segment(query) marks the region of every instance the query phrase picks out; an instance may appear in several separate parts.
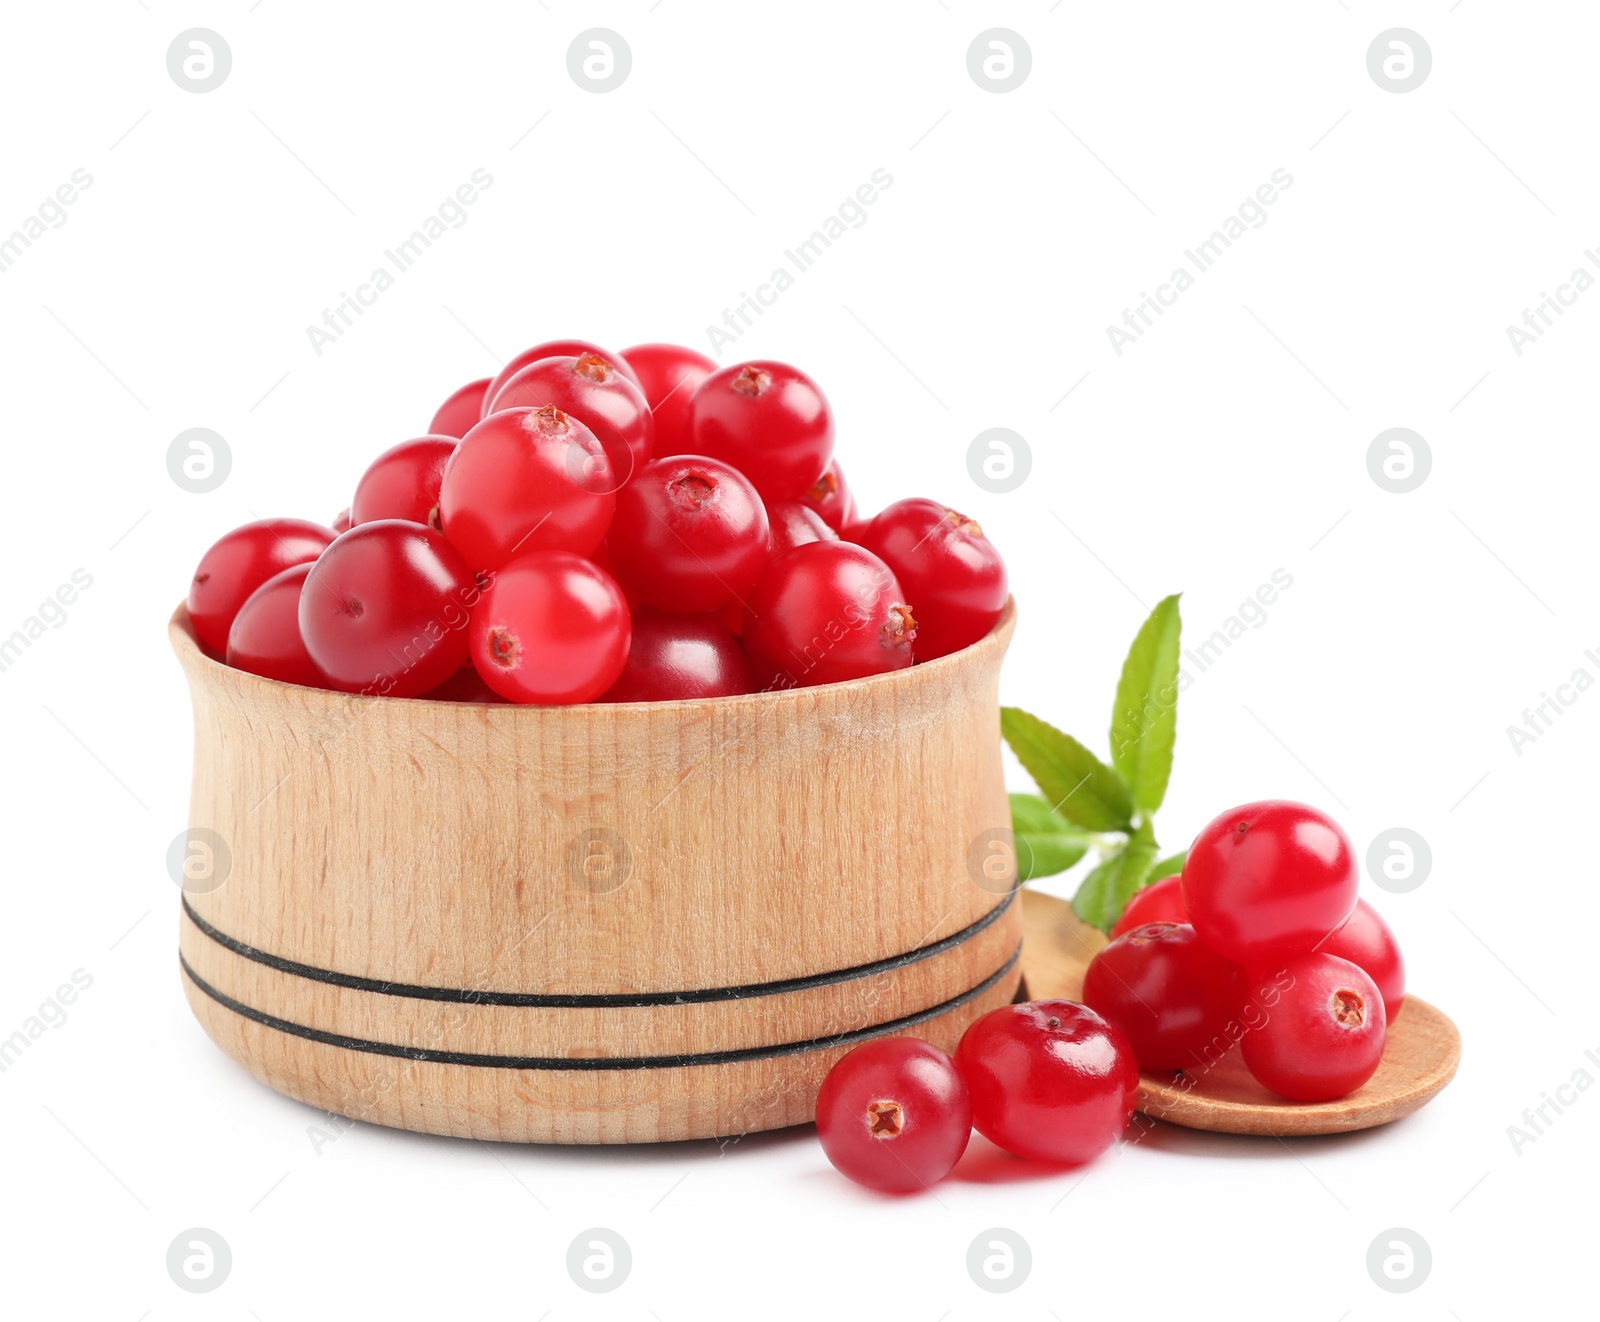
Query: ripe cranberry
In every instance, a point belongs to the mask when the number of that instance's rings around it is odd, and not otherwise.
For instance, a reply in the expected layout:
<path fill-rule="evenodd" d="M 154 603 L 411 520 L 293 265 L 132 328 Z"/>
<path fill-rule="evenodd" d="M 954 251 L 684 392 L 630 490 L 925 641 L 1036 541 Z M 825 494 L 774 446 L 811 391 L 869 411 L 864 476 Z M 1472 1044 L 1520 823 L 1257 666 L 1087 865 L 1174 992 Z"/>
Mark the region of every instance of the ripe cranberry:
<path fill-rule="evenodd" d="M 858 519 L 842 524 L 838 530 L 840 539 L 855 544 L 862 544 L 863 539 L 871 525 L 871 519 L 863 520 Z"/>
<path fill-rule="evenodd" d="M 298 605 L 302 587 L 313 566 L 308 562 L 281 571 L 257 588 L 242 605 L 230 628 L 226 653 L 227 665 L 274 680 L 310 687 L 329 687 L 328 679 L 306 651 L 298 623 Z"/>
<path fill-rule="evenodd" d="M 188 615 L 198 639 L 207 650 L 219 657 L 225 654 L 231 625 L 242 604 L 263 583 L 285 568 L 315 560 L 336 537 L 331 529 L 302 519 L 273 518 L 245 524 L 227 533 L 206 551 L 195 571 L 187 599 Z"/>
<path fill-rule="evenodd" d="M 631 644 L 623 673 L 602 698 L 612 703 L 714 698 L 752 692 L 748 664 L 739 641 L 706 617 L 688 617 L 641 609 L 633 614 Z"/>
<path fill-rule="evenodd" d="M 665 456 L 690 452 L 690 405 L 695 388 L 707 377 L 717 370 L 715 362 L 692 349 L 667 343 L 652 343 L 634 346 L 622 352 L 622 357 L 633 370 L 654 417 L 656 438 L 655 453 Z"/>
<path fill-rule="evenodd" d="M 500 389 L 516 374 L 531 363 L 550 357 L 574 357 L 589 353 L 595 354 L 615 364 L 624 375 L 637 381 L 633 368 L 605 349 L 587 341 L 570 339 L 544 342 L 523 351 L 510 360 L 490 382 L 486 389 L 483 404 L 483 416 L 488 416 L 489 408 Z"/>
<path fill-rule="evenodd" d="M 447 435 L 430 435 L 400 443 L 381 454 L 367 469 L 358 483 L 350 512 L 353 525 L 383 519 L 402 519 L 425 524 L 439 531 L 439 492 L 444 470 L 459 441 Z"/>
<path fill-rule="evenodd" d="M 819 541 L 838 541 L 838 535 L 812 508 L 797 501 L 768 504 L 767 509 L 772 535 L 774 559 L 797 546 Z"/>
<path fill-rule="evenodd" d="M 918 608 L 920 626 L 916 659 L 926 661 L 958 651 L 984 637 L 999 619 L 1008 597 L 1007 573 L 1000 556 L 977 523 L 939 503 L 924 499 L 904 499 L 889 506 L 872 520 L 860 541 L 888 564 Z"/>
<path fill-rule="evenodd" d="M 972 1110 L 967 1087 L 950 1056 L 935 1046 L 915 1039 L 895 1037 L 871 1040 L 846 1053 L 829 1071 L 818 1094 L 816 1112 L 817 1134 L 827 1157 L 837 1170 L 857 1183 L 884 1192 L 910 1192 L 925 1188 L 947 1175 L 964 1152 L 970 1139 Z"/>
<path fill-rule="evenodd" d="M 473 665 L 469 664 L 442 684 L 421 696 L 429 700 L 473 704 L 504 704 L 505 700 L 485 683 Z"/>
<path fill-rule="evenodd" d="M 315 562 L 301 591 L 298 614 L 301 633 L 310 656 L 329 678 L 330 686 L 344 691 L 400 697 L 418 697 L 446 680 L 467 663 L 467 616 L 480 591 L 476 578 L 459 553 L 434 529 L 405 520 L 382 520 L 358 525 L 339 537 Z"/>
<path fill-rule="evenodd" d="M 1200 941 L 1191 925 L 1151 922 L 1113 940 L 1096 954 L 1085 975 L 1083 1001 L 1125 1033 L 1143 1070 L 1174 1071 L 1192 1067 L 1200 1060 L 1200 1049 L 1217 1038 L 1241 1010 L 1244 994 L 1240 971 Z"/>
<path fill-rule="evenodd" d="M 615 362 L 592 352 L 578 356 L 541 359 L 520 370 L 504 384 L 486 408 L 489 414 L 512 408 L 552 405 L 585 424 L 597 437 L 609 457 L 618 487 L 650 459 L 655 447 L 655 430 L 650 408 L 638 386 L 621 372 Z"/>
<path fill-rule="evenodd" d="M 603 448 L 586 425 L 553 407 L 508 409 L 483 420 L 462 439 L 444 474 L 439 497 L 445 535 L 476 570 L 495 570 L 517 555 L 544 549 L 568 550 L 581 555 L 593 552 L 605 537 L 616 504 L 614 475 Z"/>
<path fill-rule="evenodd" d="M 801 495 L 800 500 L 816 512 L 829 527 L 837 531 L 857 518 L 854 499 L 846 483 L 837 459 L 833 458 L 817 481 Z"/>
<path fill-rule="evenodd" d="M 437 410 L 428 428 L 428 434 L 460 438 L 481 418 L 487 390 L 490 383 L 489 377 L 467 383 L 454 392 Z"/>
<path fill-rule="evenodd" d="M 971 1093 L 973 1125 L 995 1144 L 1019 1157 L 1064 1164 L 1079 1164 L 1091 1160 L 1123 1133 L 1134 1111 L 1140 1075 L 1134 1052 L 1123 1033 L 1087 1007 L 1064 999 L 1008 1005 L 984 1015 L 967 1029 L 954 1057 Z"/>
<path fill-rule="evenodd" d="M 834 428 L 831 411 L 819 387 L 807 375 L 781 362 L 761 361 L 730 366 L 717 371 L 699 384 L 691 401 L 692 451 L 728 462 L 746 475 L 765 499 L 777 501 L 797 498 L 815 483 L 826 468 L 833 450 Z"/>
<path fill-rule="evenodd" d="M 1356 906 L 1345 923 L 1317 948 L 1318 953 L 1330 954 L 1347 960 L 1364 970 L 1378 986 L 1384 1004 L 1386 1024 L 1392 1026 L 1403 1005 L 1405 986 L 1404 960 L 1394 934 L 1376 910 L 1365 899 L 1358 899 Z"/>
<path fill-rule="evenodd" d="M 351 517 L 351 510 L 347 507 L 338 514 L 330 527 L 336 536 L 348 530 L 352 526 Z"/>
<path fill-rule="evenodd" d="M 1217 817 L 1201 831 L 1190 851 L 1181 877 L 1185 911 L 1202 940 L 1231 961 L 1249 967 L 1312 951 L 1346 920 L 1355 906 L 1359 877 L 1356 857 L 1346 834 L 1330 817 L 1311 807 L 1290 801 L 1271 800 L 1243 805 Z"/>
<path fill-rule="evenodd" d="M 586 703 L 599 698 L 619 677 L 628 658 L 631 630 L 628 606 L 616 581 L 589 561 L 570 552 L 546 550 L 517 557 L 498 571 L 473 611 L 469 632 L 471 661 L 486 683 L 508 701 L 547 705 Z"/>
<path fill-rule="evenodd" d="M 844 542 L 818 542 L 802 545 L 773 561 L 754 585 L 747 600 L 743 636 L 755 683 L 763 689 L 802 687 L 854 679 L 911 666 L 918 625 L 894 575 L 872 552 Z"/>
<path fill-rule="evenodd" d="M 1111 937 L 1116 938 L 1137 927 L 1159 922 L 1181 924 L 1188 922 L 1181 891 L 1181 875 L 1172 875 L 1149 885 L 1136 892 L 1128 902 L 1121 916 L 1111 930 Z"/>
<path fill-rule="evenodd" d="M 1261 1085 L 1294 1102 L 1323 1102 L 1342 1097 L 1364 1084 L 1379 1067 L 1386 1038 L 1386 1021 L 1381 994 L 1370 976 L 1350 961 L 1321 953 L 1290 958 L 1275 969 L 1267 965 L 1248 974 L 1249 993 L 1266 1011 L 1265 1022 L 1248 1030 L 1240 1042 L 1246 1065 Z"/>
<path fill-rule="evenodd" d="M 607 550 L 619 578 L 638 601 L 660 609 L 683 613 L 707 612 L 745 597 L 771 557 L 771 539 L 766 510 L 755 490 L 742 474 L 726 464 L 699 456 L 679 456 L 651 462 L 617 496 L 617 513 L 607 540 Z"/>

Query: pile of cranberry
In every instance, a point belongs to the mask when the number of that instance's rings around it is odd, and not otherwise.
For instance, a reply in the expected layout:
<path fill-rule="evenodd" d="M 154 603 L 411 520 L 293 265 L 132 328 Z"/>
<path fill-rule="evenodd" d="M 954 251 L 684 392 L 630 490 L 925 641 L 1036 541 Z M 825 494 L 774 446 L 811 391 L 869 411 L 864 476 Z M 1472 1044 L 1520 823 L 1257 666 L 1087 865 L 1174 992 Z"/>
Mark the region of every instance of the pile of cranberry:
<path fill-rule="evenodd" d="M 584 341 L 543 342 L 512 359 L 495 378 L 471 382 L 446 399 L 425 435 L 382 452 L 358 481 L 351 506 L 329 527 L 294 519 L 265 519 L 231 531 L 206 552 L 192 580 L 187 611 L 202 646 L 234 667 L 290 683 L 357 693 L 467 701 L 555 704 L 708 698 L 848 680 L 896 670 L 965 648 L 993 628 L 1008 598 L 1004 563 L 977 524 L 934 500 L 905 499 L 862 521 L 833 453 L 835 424 L 828 402 L 809 376 L 780 362 L 756 361 L 722 367 L 686 347 L 648 343 L 615 355 Z"/>
<path fill-rule="evenodd" d="M 1374 910 L 1357 896 L 1358 865 L 1348 837 L 1333 819 L 1304 804 L 1275 800 L 1246 804 L 1214 819 L 1195 840 L 1181 873 L 1138 892 L 1085 973 L 1083 1003 L 1042 1001 L 1006 1006 L 975 1021 L 951 1057 L 928 1043 L 906 1038 L 879 1039 L 852 1050 L 833 1067 L 818 1096 L 818 1134 L 832 1164 L 859 1183 L 887 1191 L 914 1191 L 946 1175 L 965 1151 L 972 1127 L 1014 1155 L 1062 1164 L 1087 1162 L 1115 1140 L 1132 1118 L 1141 1070 L 1194 1087 L 1235 1048 L 1259 1084 L 1294 1103 L 1330 1102 L 1364 1085 L 1381 1063 L 1388 1028 L 1403 1008 L 1405 968 L 1394 935 Z"/>

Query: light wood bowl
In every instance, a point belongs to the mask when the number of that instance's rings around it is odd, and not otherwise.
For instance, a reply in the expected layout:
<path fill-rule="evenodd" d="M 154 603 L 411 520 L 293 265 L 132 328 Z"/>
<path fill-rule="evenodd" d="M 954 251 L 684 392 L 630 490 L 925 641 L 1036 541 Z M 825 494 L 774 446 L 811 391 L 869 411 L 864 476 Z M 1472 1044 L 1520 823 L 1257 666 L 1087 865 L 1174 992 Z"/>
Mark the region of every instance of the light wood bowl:
<path fill-rule="evenodd" d="M 418 1131 L 496 1140 L 573 1143 L 640 1142 L 739 1134 L 809 1121 L 825 1071 L 856 1041 L 904 1030 L 952 1050 L 969 1022 L 1012 998 L 1020 976 L 1021 906 L 1009 884 L 972 864 L 1010 824 L 1000 756 L 997 675 L 1016 620 L 1011 606 L 991 634 L 964 652 L 894 674 L 838 685 L 699 702 L 542 708 L 351 696 L 279 683 L 226 667 L 203 653 L 180 606 L 168 630 L 190 686 L 196 726 L 190 828 L 231 862 L 184 889 L 179 939 L 182 984 L 197 1019 L 220 1047 L 268 1086 L 332 1113 Z"/>
<path fill-rule="evenodd" d="M 1237 1048 L 1226 1051 L 1210 1069 L 1178 1074 L 1142 1074 L 1138 1108 L 1145 1116 L 1200 1130 L 1275 1137 L 1321 1135 L 1375 1127 L 1412 1113 L 1436 1096 L 1454 1077 L 1460 1059 L 1461 1039 L 1454 1023 L 1439 1009 L 1409 993 L 1387 1036 L 1383 1058 L 1376 1073 L 1359 1090 L 1335 1101 L 1314 1104 L 1290 1103 L 1254 1081 Z M 1023 963 L 1028 996 L 1080 1000 L 1085 972 L 1095 953 L 1108 942 L 1105 935 L 1077 918 L 1068 902 L 1039 892 L 1025 891 L 1022 897 L 1025 933 Z"/>

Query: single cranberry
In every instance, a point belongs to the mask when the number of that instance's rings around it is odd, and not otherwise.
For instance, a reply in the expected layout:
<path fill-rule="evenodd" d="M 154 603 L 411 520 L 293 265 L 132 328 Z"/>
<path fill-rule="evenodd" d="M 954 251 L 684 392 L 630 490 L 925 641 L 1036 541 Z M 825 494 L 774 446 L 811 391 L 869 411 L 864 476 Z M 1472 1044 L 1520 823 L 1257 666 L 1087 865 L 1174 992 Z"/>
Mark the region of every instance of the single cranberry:
<path fill-rule="evenodd" d="M 487 390 L 490 384 L 490 378 L 483 378 L 468 383 L 457 390 L 442 404 L 435 414 L 428 429 L 428 434 L 460 438 L 481 418 Z"/>
<path fill-rule="evenodd" d="M 242 604 L 258 587 L 285 568 L 315 560 L 337 535 L 328 527 L 298 519 L 276 518 L 248 523 L 227 533 L 206 551 L 193 575 L 186 604 L 191 624 L 201 644 L 216 657 L 225 655 L 230 627 Z"/>
<path fill-rule="evenodd" d="M 1183 906 L 1180 875 L 1174 874 L 1151 884 L 1136 892 L 1127 903 L 1121 916 L 1112 928 L 1110 935 L 1115 938 L 1137 927 L 1150 923 L 1162 922 L 1180 924 L 1189 922 Z"/>
<path fill-rule="evenodd" d="M 692 455 L 661 459 L 648 465 L 617 496 L 617 513 L 605 545 L 617 574 L 632 596 L 649 606 L 680 613 L 706 612 L 745 598 L 771 556 L 771 538 L 765 506 L 745 476 L 723 462 Z"/>
<path fill-rule="evenodd" d="M 468 615 L 481 590 L 467 563 L 441 534 L 421 524 L 400 520 L 381 520 L 356 526 L 333 542 L 313 565 L 299 597 L 298 620 L 306 648 L 333 687 L 349 692 L 400 697 L 420 697 L 466 665 Z"/>
<path fill-rule="evenodd" d="M 1008 580 L 1002 558 L 975 521 L 933 500 L 905 499 L 891 505 L 874 517 L 860 541 L 888 564 L 919 610 L 918 661 L 927 661 L 959 650 L 983 638 L 999 619 L 1008 598 Z"/>
<path fill-rule="evenodd" d="M 713 698 L 752 692 L 748 663 L 738 640 L 704 616 L 694 617 L 644 610 L 632 613 L 632 640 L 623 674 L 602 697 L 605 702 L 624 703 Z"/>
<path fill-rule="evenodd" d="M 833 458 L 817 481 L 801 495 L 800 500 L 818 514 L 828 526 L 836 531 L 857 520 L 855 503 L 836 457 Z"/>
<path fill-rule="evenodd" d="M 765 499 L 777 501 L 799 498 L 821 477 L 832 455 L 835 428 L 829 405 L 816 383 L 797 369 L 778 362 L 762 361 L 729 366 L 714 373 L 698 384 L 691 402 L 692 451 L 725 461 L 744 473 Z"/>
<path fill-rule="evenodd" d="M 1353 963 L 1335 956 L 1320 953 L 1291 957 L 1280 965 L 1266 965 L 1247 973 L 1249 996 L 1265 1010 L 1264 1022 L 1249 1028 L 1240 1042 L 1245 1062 L 1258 1083 L 1291 1101 L 1311 1103 L 1335 1100 L 1357 1089 L 1368 1080 L 1380 1065 L 1386 1037 L 1386 1020 L 1381 992 L 1368 974 Z"/>
<path fill-rule="evenodd" d="M 443 473 L 459 442 L 448 435 L 430 435 L 400 443 L 381 454 L 366 470 L 358 483 L 350 512 L 353 525 L 383 519 L 403 519 L 440 529 L 439 494 Z"/>
<path fill-rule="evenodd" d="M 842 542 L 818 542 L 800 546 L 773 561 L 752 588 L 746 603 L 743 636 L 755 683 L 763 689 L 802 687 L 854 679 L 910 667 L 919 626 L 895 576 L 880 559 L 867 550 Z"/>
<path fill-rule="evenodd" d="M 589 353 L 595 354 L 617 365 L 624 375 L 637 382 L 633 368 L 602 347 L 587 341 L 568 339 L 543 342 L 519 353 L 502 368 L 486 387 L 483 403 L 484 416 L 488 416 L 489 408 L 500 389 L 516 374 L 530 364 L 550 357 L 574 357 Z"/>
<path fill-rule="evenodd" d="M 620 371 L 616 363 L 592 352 L 578 356 L 542 359 L 526 366 L 507 381 L 486 408 L 490 414 L 513 408 L 552 405 L 585 424 L 594 434 L 608 454 L 617 486 L 625 484 L 650 458 L 655 448 L 655 430 L 651 411 L 639 387 Z"/>
<path fill-rule="evenodd" d="M 421 696 L 430 700 L 469 704 L 504 704 L 505 700 L 485 683 L 473 665 L 469 664 L 435 688 Z"/>
<path fill-rule="evenodd" d="M 937 1047 L 913 1038 L 872 1039 L 848 1052 L 829 1071 L 818 1094 L 816 1112 L 817 1134 L 827 1157 L 837 1170 L 857 1183 L 882 1192 L 912 1192 L 929 1186 L 946 1176 L 964 1153 L 970 1138 L 972 1109 L 967 1087 L 951 1058 Z"/>
<path fill-rule="evenodd" d="M 1111 941 L 1096 954 L 1085 975 L 1083 1001 L 1125 1034 L 1143 1070 L 1174 1071 L 1192 1067 L 1201 1062 L 1200 1049 L 1215 1041 L 1242 1009 L 1244 994 L 1241 972 L 1199 940 L 1191 926 L 1160 922 L 1143 925 Z"/>
<path fill-rule="evenodd" d="M 599 442 L 585 425 L 552 406 L 506 410 L 481 421 L 462 439 L 443 476 L 440 495 L 442 527 L 450 541 L 476 570 L 495 570 L 514 557 L 534 550 L 561 549 L 583 555 L 594 551 L 604 539 L 615 508 L 615 484 L 610 463 Z"/>
<path fill-rule="evenodd" d="M 1392 1025 L 1403 1007 L 1405 988 L 1405 966 L 1398 943 L 1390 927 L 1366 900 L 1358 899 L 1355 908 L 1345 923 L 1317 948 L 1317 952 L 1336 956 L 1354 963 L 1372 977 L 1382 996 L 1387 1026 Z"/>
<path fill-rule="evenodd" d="M 810 507 L 797 501 L 768 504 L 767 509 L 772 535 L 774 559 L 797 546 L 820 541 L 839 541 L 838 534 Z"/>
<path fill-rule="evenodd" d="M 591 562 L 570 552 L 545 550 L 517 557 L 497 572 L 472 613 L 469 644 L 472 663 L 488 685 L 508 701 L 546 705 L 586 703 L 601 697 L 620 677 L 628 657 L 631 632 L 629 609 L 617 582 Z"/>
<path fill-rule="evenodd" d="M 338 514 L 330 527 L 336 536 L 348 530 L 352 526 L 351 517 L 351 510 L 347 507 Z"/>
<path fill-rule="evenodd" d="M 1191 848 L 1181 877 L 1185 911 L 1202 940 L 1232 962 L 1250 967 L 1313 951 L 1346 920 L 1356 904 L 1359 876 L 1357 860 L 1348 838 L 1335 821 L 1317 809 L 1289 801 L 1271 800 L 1243 805 L 1217 817 L 1202 830 Z"/>
<path fill-rule="evenodd" d="M 1088 1007 L 1061 999 L 1008 1005 L 984 1015 L 966 1030 L 954 1059 L 971 1092 L 973 1125 L 996 1145 L 1020 1157 L 1061 1164 L 1081 1164 L 1092 1159 L 1123 1134 L 1134 1110 L 1139 1084 L 1139 1069 L 1133 1050 L 1123 1033 Z"/>
<path fill-rule="evenodd" d="M 268 678 L 308 687 L 329 688 L 329 682 L 306 649 L 298 625 L 298 604 L 303 585 L 312 568 L 311 561 L 281 571 L 257 588 L 242 605 L 230 628 L 226 656 L 228 666 Z"/>
<path fill-rule="evenodd" d="M 633 370 L 654 417 L 656 438 L 655 453 L 664 456 L 691 452 L 690 405 L 695 388 L 718 368 L 713 360 L 691 349 L 667 343 L 650 343 L 635 346 L 622 352 L 622 357 Z"/>

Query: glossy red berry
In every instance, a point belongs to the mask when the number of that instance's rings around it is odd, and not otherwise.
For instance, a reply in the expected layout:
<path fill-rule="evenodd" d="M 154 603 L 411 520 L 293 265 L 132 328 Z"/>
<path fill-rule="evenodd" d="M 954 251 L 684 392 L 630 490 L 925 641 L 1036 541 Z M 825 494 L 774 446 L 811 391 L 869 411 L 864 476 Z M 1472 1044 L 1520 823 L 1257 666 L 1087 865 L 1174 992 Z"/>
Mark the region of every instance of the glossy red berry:
<path fill-rule="evenodd" d="M 468 383 L 457 390 L 439 407 L 428 428 L 428 434 L 460 438 L 481 418 L 487 390 L 490 384 L 490 378 L 483 378 Z"/>
<path fill-rule="evenodd" d="M 440 498 L 443 531 L 475 570 L 495 570 L 515 556 L 535 550 L 560 549 L 584 555 L 594 551 L 605 537 L 616 505 L 615 478 L 604 449 L 585 425 L 552 406 L 506 410 L 483 420 L 462 439 L 443 476 Z"/>
<path fill-rule="evenodd" d="M 1135 928 L 1157 922 L 1183 924 L 1189 921 L 1183 906 L 1180 875 L 1175 874 L 1150 884 L 1134 894 L 1125 907 L 1123 913 L 1111 930 L 1111 937 L 1116 938 Z"/>
<path fill-rule="evenodd" d="M 1349 917 L 1356 903 L 1359 878 L 1357 859 L 1348 838 L 1335 821 L 1315 808 L 1289 801 L 1271 800 L 1243 805 L 1217 817 L 1201 831 L 1190 850 L 1182 875 L 1182 894 L 1188 918 L 1203 940 L 1226 958 L 1249 968 L 1314 950 Z"/>
<path fill-rule="evenodd" d="M 837 459 L 833 458 L 819 479 L 800 496 L 800 501 L 816 512 L 829 527 L 837 531 L 856 520 L 856 509 L 854 499 L 849 489 Z"/>
<path fill-rule="evenodd" d="M 439 495 L 443 472 L 459 442 L 455 437 L 430 435 L 400 443 L 381 454 L 366 470 L 358 483 L 350 511 L 352 525 L 383 519 L 403 519 L 440 529 Z"/>
<path fill-rule="evenodd" d="M 931 1044 L 909 1038 L 881 1038 L 859 1045 L 840 1059 L 825 1077 L 817 1098 L 816 1125 L 823 1150 L 834 1167 L 856 1183 L 884 1192 L 915 1192 L 947 1176 L 965 1151 L 971 1134 L 971 1106 L 966 1085 L 949 1055 Z"/>
<path fill-rule="evenodd" d="M 544 358 L 523 368 L 503 385 L 486 408 L 489 414 L 512 408 L 551 405 L 585 424 L 594 433 L 609 457 L 616 482 L 620 487 L 649 460 L 655 449 L 655 426 L 650 409 L 639 387 L 621 371 L 617 362 L 591 352 L 580 356 Z"/>
<path fill-rule="evenodd" d="M 819 541 L 838 541 L 838 534 L 811 508 L 799 501 L 767 504 L 767 510 L 772 537 L 774 559 L 797 546 Z"/>
<path fill-rule="evenodd" d="M 302 587 L 313 566 L 310 561 L 281 571 L 257 588 L 240 608 L 230 628 L 226 657 L 228 666 L 271 679 L 309 687 L 328 687 L 328 680 L 307 652 L 298 625 L 298 605 Z"/>
<path fill-rule="evenodd" d="M 473 610 L 469 633 L 471 661 L 486 684 L 510 702 L 549 705 L 593 702 L 617 681 L 628 658 L 631 630 L 628 605 L 614 580 L 588 560 L 568 552 L 547 550 L 520 556 L 499 570 Z"/>
<path fill-rule="evenodd" d="M 338 514 L 330 526 L 331 530 L 337 535 L 349 530 L 352 525 L 350 508 L 347 507 Z"/>
<path fill-rule="evenodd" d="M 1279 966 L 1267 966 L 1247 973 L 1249 996 L 1265 1010 L 1264 1022 L 1249 1028 L 1240 1042 L 1246 1065 L 1261 1085 L 1292 1101 L 1309 1103 L 1335 1100 L 1362 1086 L 1379 1067 L 1386 1038 L 1386 1021 L 1381 994 L 1369 975 L 1348 960 L 1321 953 L 1290 958 Z"/>
<path fill-rule="evenodd" d="M 743 601 L 771 557 L 771 538 L 765 506 L 745 477 L 727 464 L 699 456 L 677 456 L 653 462 L 640 471 L 633 482 L 617 494 L 617 511 L 606 549 L 619 579 L 634 598 L 651 607 L 681 613 L 711 612 L 733 601 Z"/>
<path fill-rule="evenodd" d="M 831 459 L 835 428 L 829 405 L 816 383 L 797 369 L 779 362 L 763 361 L 728 366 L 700 382 L 691 401 L 692 452 L 720 459 L 743 472 L 766 500 L 779 501 L 798 498 L 820 478 Z"/>
<path fill-rule="evenodd" d="M 880 559 L 865 549 L 845 543 L 819 541 L 797 547 L 770 563 L 747 597 L 743 637 L 755 684 L 763 690 L 803 687 L 849 680 L 906 668 L 911 664 L 919 626 L 895 576 Z"/>
<path fill-rule="evenodd" d="M 1318 953 L 1329 954 L 1348 960 L 1364 970 L 1375 981 L 1383 1000 L 1387 1025 L 1392 1026 L 1403 1005 L 1405 989 L 1405 967 L 1398 943 L 1390 927 L 1366 900 L 1358 899 L 1356 906 L 1345 923 L 1317 948 Z"/>
<path fill-rule="evenodd" d="M 984 1015 L 967 1029 L 954 1057 L 971 1094 L 973 1126 L 998 1146 L 1020 1157 L 1061 1164 L 1079 1164 L 1091 1160 L 1124 1133 L 1134 1111 L 1140 1075 L 1133 1049 L 1122 1032 L 1088 1007 L 1062 999 L 1008 1005 Z"/>
<path fill-rule="evenodd" d="M 446 681 L 423 695 L 427 700 L 474 704 L 504 704 L 505 700 L 485 683 L 473 665 L 469 664 Z"/>
<path fill-rule="evenodd" d="M 1083 1001 L 1124 1033 L 1144 1071 L 1177 1071 L 1203 1063 L 1202 1049 L 1218 1040 L 1241 1009 L 1245 992 L 1240 971 L 1201 942 L 1190 925 L 1151 922 L 1111 941 L 1096 954 L 1085 973 Z"/>
<path fill-rule="evenodd" d="M 1007 575 L 1001 556 L 976 522 L 936 501 L 909 498 L 894 503 L 878 514 L 861 536 L 861 543 L 887 563 L 917 607 L 920 624 L 916 659 L 924 662 L 957 651 L 983 638 L 999 620 L 1009 595 Z"/>
<path fill-rule="evenodd" d="M 691 402 L 695 388 L 718 368 L 713 360 L 691 349 L 667 343 L 648 343 L 625 349 L 621 355 L 633 370 L 654 417 L 656 438 L 655 453 L 664 457 L 692 451 L 689 421 Z"/>
<path fill-rule="evenodd" d="M 187 600 L 188 615 L 200 643 L 215 656 L 225 655 L 231 624 L 247 598 L 264 582 L 286 568 L 315 560 L 336 536 L 331 529 L 305 520 L 277 518 L 248 523 L 227 533 L 207 550 L 193 575 Z"/>
<path fill-rule="evenodd" d="M 459 553 L 439 533 L 424 525 L 402 520 L 381 520 L 354 527 L 328 547 L 314 564 L 300 593 L 298 618 L 306 649 L 334 687 L 345 691 L 399 697 L 418 697 L 448 679 L 467 663 L 467 622 L 480 591 L 477 579 Z"/>
<path fill-rule="evenodd" d="M 641 609 L 632 614 L 632 638 L 627 661 L 621 676 L 603 696 L 603 701 L 615 703 L 715 698 L 752 692 L 749 670 L 743 649 L 737 639 L 706 617 L 688 617 Z"/>
<path fill-rule="evenodd" d="M 570 339 L 543 342 L 519 353 L 503 366 L 486 388 L 483 403 L 483 414 L 487 417 L 490 406 L 500 389 L 516 374 L 531 363 L 553 357 L 575 357 L 587 353 L 596 354 L 616 364 L 623 374 L 631 379 L 635 378 L 634 369 L 604 348 L 587 341 Z"/>

